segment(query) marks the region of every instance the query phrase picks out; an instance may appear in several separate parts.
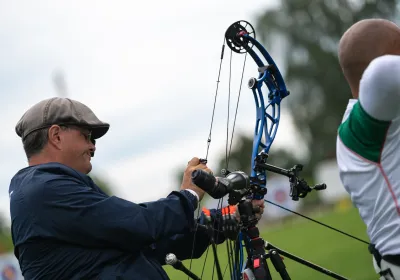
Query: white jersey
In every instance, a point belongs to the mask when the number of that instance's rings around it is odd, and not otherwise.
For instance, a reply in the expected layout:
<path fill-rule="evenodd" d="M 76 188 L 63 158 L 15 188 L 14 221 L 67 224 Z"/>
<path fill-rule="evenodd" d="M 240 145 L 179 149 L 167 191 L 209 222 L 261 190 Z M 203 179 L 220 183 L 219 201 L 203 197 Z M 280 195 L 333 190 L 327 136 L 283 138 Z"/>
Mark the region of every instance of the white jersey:
<path fill-rule="evenodd" d="M 350 100 L 344 115 L 342 123 L 338 130 L 337 147 L 337 158 L 341 180 L 345 188 L 350 195 L 353 203 L 358 209 L 361 217 L 367 226 L 367 232 L 371 242 L 375 245 L 381 255 L 391 255 L 400 254 L 400 112 L 400 56 L 386 55 L 373 60 L 364 73 L 360 83 L 359 100 Z"/>

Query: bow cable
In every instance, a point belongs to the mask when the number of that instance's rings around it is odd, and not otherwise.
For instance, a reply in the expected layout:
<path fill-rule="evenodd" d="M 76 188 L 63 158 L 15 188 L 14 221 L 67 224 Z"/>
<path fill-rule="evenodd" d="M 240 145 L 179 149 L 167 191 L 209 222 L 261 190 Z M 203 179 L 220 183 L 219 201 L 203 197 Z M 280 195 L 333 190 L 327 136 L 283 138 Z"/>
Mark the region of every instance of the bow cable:
<path fill-rule="evenodd" d="M 216 105 L 217 98 L 218 94 L 220 79 L 222 68 L 222 64 L 224 56 L 225 44 L 225 37 L 224 37 L 221 51 L 219 68 L 218 73 L 217 83 L 215 92 L 214 99 L 212 114 L 210 126 L 209 135 L 207 141 L 207 146 L 206 151 L 205 162 L 207 162 L 208 158 L 211 141 L 211 138 L 214 120 Z M 193 239 L 192 251 L 190 261 L 189 270 L 191 270 L 192 266 L 193 257 L 194 251 L 195 246 L 196 234 L 198 230 L 198 224 L 196 224 L 196 226 Z M 205 263 L 207 259 L 209 247 L 209 245 L 206 251 L 206 255 L 202 270 L 201 277 L 202 278 L 204 271 L 205 267 Z M 200 202 L 198 208 L 197 216 L 196 220 L 198 220 L 200 216 L 201 208 Z M 216 244 L 212 244 L 213 247 Z M 219 206 L 217 206 L 218 210 Z M 218 204 L 219 205 L 220 201 Z M 189 275 L 188 278 L 189 280 Z"/>

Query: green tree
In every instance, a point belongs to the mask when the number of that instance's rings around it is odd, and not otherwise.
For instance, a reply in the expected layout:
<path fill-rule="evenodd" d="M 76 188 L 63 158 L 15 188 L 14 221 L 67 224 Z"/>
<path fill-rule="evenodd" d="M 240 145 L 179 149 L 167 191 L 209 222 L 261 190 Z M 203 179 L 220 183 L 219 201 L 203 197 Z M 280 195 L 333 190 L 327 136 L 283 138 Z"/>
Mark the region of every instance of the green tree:
<path fill-rule="evenodd" d="M 398 1 L 393 0 L 381 1 L 327 0 L 282 0 L 280 6 L 275 9 L 265 11 L 256 21 L 256 32 L 266 44 L 269 50 L 275 50 L 276 44 L 284 50 L 283 60 L 285 67 L 279 66 L 285 77 L 286 82 L 291 94 L 285 101 L 292 116 L 296 127 L 308 148 L 308 160 L 302 163 L 312 170 L 315 165 L 321 160 L 335 158 L 336 134 L 351 93 L 339 65 L 337 55 L 337 45 L 343 33 L 353 24 L 362 19 L 379 17 L 394 20 L 396 19 Z"/>
<path fill-rule="evenodd" d="M 235 135 L 236 139 L 235 142 L 237 143 L 230 152 L 228 168 L 229 171 L 240 170 L 248 174 L 251 172 L 251 157 L 253 145 L 253 138 L 246 135 Z M 272 165 L 286 169 L 292 168 L 296 164 L 301 163 L 292 153 L 282 148 L 276 149 L 272 145 L 267 162 Z M 307 166 L 303 166 L 303 170 L 300 174 L 300 177 L 306 180 L 310 186 L 316 184 L 313 177 L 313 170 Z M 311 207 L 320 202 L 317 192 L 312 192 L 307 195 L 307 204 L 303 206 Z M 226 158 L 225 153 L 220 155 L 218 171 L 226 167 Z M 267 180 L 273 176 L 284 176 L 267 171 Z M 288 188 L 290 183 L 288 178 Z"/>
<path fill-rule="evenodd" d="M 223 169 L 227 168 L 229 171 L 240 170 L 250 174 L 251 170 L 251 158 L 253 146 L 253 137 L 242 134 L 234 135 L 236 145 L 232 149 L 229 154 L 227 162 L 225 153 L 220 155 L 218 168 L 215 173 L 219 173 Z M 271 149 L 270 154 L 268 159 L 268 163 L 274 165 L 284 168 L 289 168 L 298 162 L 294 155 L 283 149 L 276 149 L 278 150 Z"/>
<path fill-rule="evenodd" d="M 336 133 L 351 94 L 350 90 L 340 68 L 337 55 L 337 45 L 343 33 L 354 23 L 364 18 L 380 17 L 395 20 L 397 1 L 393 0 L 384 1 L 316 0 L 282 0 L 279 6 L 274 9 L 263 12 L 256 21 L 255 29 L 259 40 L 264 42 L 268 50 L 275 59 L 280 53 L 282 57 L 278 66 L 283 75 L 291 94 L 282 105 L 291 112 L 298 135 L 292 136 L 305 142 L 307 149 L 307 158 L 300 162 L 305 166 L 302 175 L 310 184 L 314 184 L 312 175 L 315 167 L 322 160 L 335 158 L 336 142 Z M 242 170 L 249 174 L 250 168 L 253 136 L 235 135 L 235 143 L 239 143 L 230 152 L 228 170 Z M 279 167 L 288 168 L 299 162 L 293 154 L 283 149 L 277 150 L 272 146 L 268 162 Z M 226 154 L 221 152 L 217 173 L 221 169 L 226 167 Z"/>
<path fill-rule="evenodd" d="M 335 158 L 336 142 L 336 133 L 351 94 L 340 68 L 337 55 L 337 45 L 343 33 L 353 24 L 361 19 L 377 17 L 396 20 L 398 1 L 392 0 L 382 1 L 352 0 L 281 0 L 280 6 L 264 12 L 256 19 L 255 29 L 259 40 L 263 41 L 274 58 L 281 54 L 283 63 L 278 65 L 283 75 L 291 94 L 282 105 L 291 112 L 298 135 L 293 135 L 306 143 L 308 157 L 300 162 L 295 155 L 283 149 L 276 150 L 273 145 L 267 162 L 288 169 L 298 162 L 304 165 L 302 176 L 311 184 L 315 183 L 312 176 L 314 168 L 320 161 Z M 253 140 L 251 135 L 234 135 L 236 146 L 230 151 L 228 170 L 241 170 L 250 174 L 251 155 Z M 220 170 L 226 167 L 226 157 L 225 152 L 221 152 L 218 169 L 214 170 L 215 175 L 220 175 Z M 182 172 L 176 172 L 180 183 Z"/>
<path fill-rule="evenodd" d="M 0 213 L 0 254 L 6 252 L 11 251 L 13 248 L 12 240 L 11 235 L 10 229 L 7 225 L 6 220 L 4 213 Z"/>
<path fill-rule="evenodd" d="M 112 188 L 112 187 L 108 181 L 102 177 L 97 174 L 90 174 L 91 179 L 92 179 L 97 186 L 108 195 L 113 195 Z"/>

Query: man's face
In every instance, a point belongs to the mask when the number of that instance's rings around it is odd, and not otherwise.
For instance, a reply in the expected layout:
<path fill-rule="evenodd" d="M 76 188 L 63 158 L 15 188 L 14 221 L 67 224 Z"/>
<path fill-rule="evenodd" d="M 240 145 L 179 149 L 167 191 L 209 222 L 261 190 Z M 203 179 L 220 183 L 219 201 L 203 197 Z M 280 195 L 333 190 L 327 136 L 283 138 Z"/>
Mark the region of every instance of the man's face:
<path fill-rule="evenodd" d="M 61 156 L 63 163 L 85 174 L 87 174 L 91 171 L 92 167 L 91 160 L 91 155 L 96 149 L 90 138 L 91 137 L 89 129 L 78 127 L 73 126 L 69 126 L 62 129 L 60 135 L 62 140 L 61 143 Z"/>

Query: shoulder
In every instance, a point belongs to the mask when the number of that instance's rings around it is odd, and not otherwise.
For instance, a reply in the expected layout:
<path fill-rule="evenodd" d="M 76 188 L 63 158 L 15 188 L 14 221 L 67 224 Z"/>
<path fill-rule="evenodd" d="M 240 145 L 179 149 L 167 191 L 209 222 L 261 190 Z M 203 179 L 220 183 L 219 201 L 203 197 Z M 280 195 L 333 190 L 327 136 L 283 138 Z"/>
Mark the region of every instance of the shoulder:
<path fill-rule="evenodd" d="M 64 165 L 57 163 L 50 163 L 48 164 L 42 164 L 21 169 L 11 180 L 9 191 L 12 195 L 17 194 L 24 196 L 25 199 L 30 198 L 35 199 L 38 197 L 43 197 L 44 193 L 58 192 L 63 191 L 64 187 L 80 186 L 89 188 L 89 180 L 85 181 L 85 178 L 78 172 Z"/>

